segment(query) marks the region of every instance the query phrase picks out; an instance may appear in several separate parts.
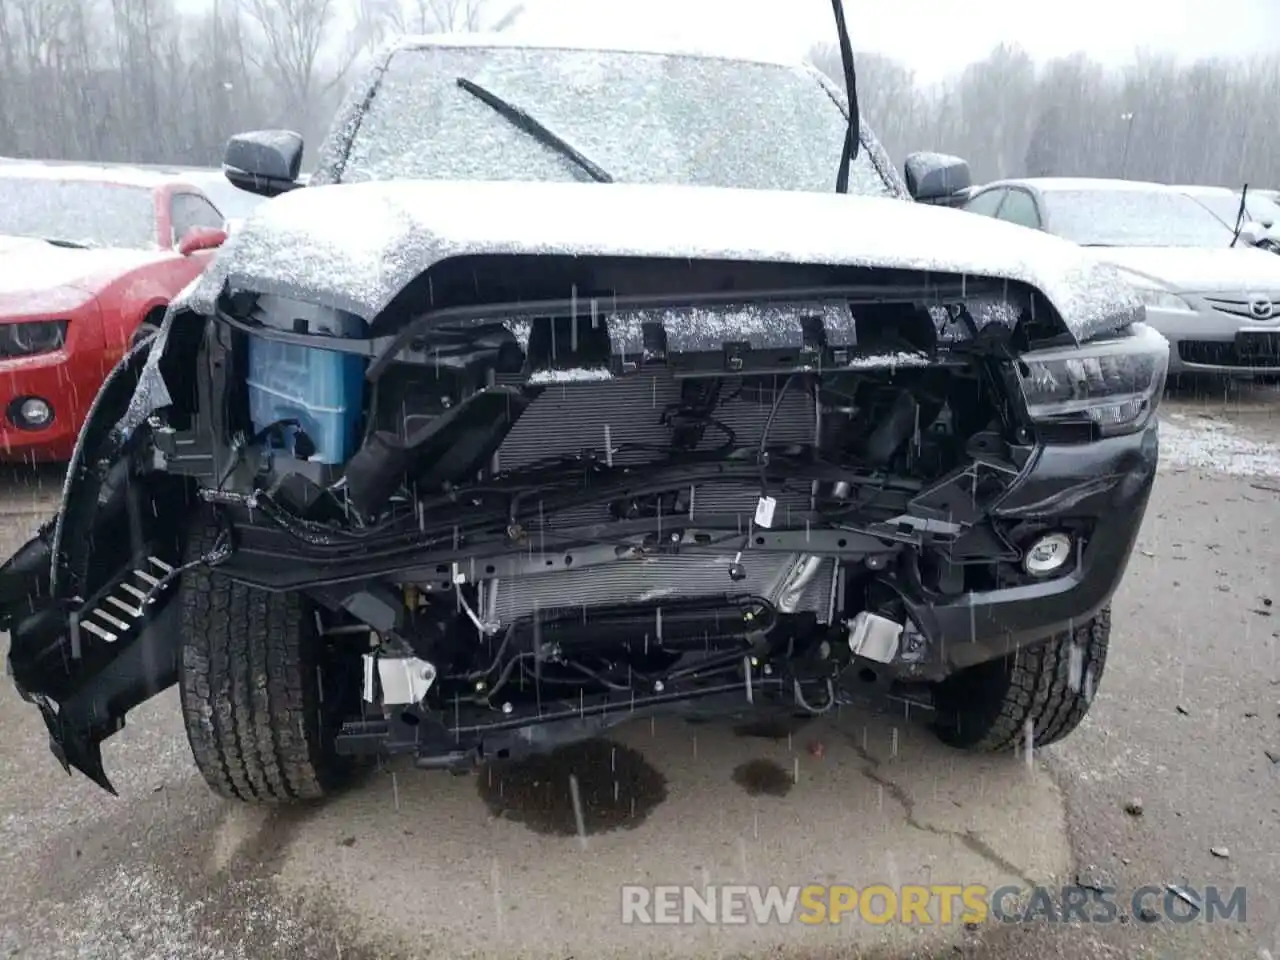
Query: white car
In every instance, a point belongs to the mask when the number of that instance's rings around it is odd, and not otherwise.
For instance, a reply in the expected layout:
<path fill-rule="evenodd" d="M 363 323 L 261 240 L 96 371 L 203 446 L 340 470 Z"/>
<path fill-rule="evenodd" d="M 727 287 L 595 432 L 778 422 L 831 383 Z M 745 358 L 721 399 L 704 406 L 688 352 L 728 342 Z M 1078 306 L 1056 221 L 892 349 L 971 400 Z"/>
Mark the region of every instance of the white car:
<path fill-rule="evenodd" d="M 962 204 L 962 209 L 1058 235 L 1094 250 L 1098 257 L 1119 267 L 1144 294 L 1148 322 L 1171 341 L 1169 373 L 1207 373 L 1229 375 L 1280 374 L 1280 257 L 1239 242 L 1232 248 L 1233 229 L 1178 188 L 1160 184 L 1106 179 L 1028 178 L 987 183 Z"/>

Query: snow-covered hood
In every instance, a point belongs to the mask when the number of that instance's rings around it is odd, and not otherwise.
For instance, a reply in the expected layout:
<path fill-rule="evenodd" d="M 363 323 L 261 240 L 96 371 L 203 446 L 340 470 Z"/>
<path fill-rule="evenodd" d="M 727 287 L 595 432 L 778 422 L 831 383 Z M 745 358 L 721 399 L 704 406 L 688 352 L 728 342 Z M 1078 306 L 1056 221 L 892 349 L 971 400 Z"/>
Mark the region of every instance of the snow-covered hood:
<path fill-rule="evenodd" d="M 163 255 L 157 252 L 118 249 L 72 249 L 54 246 L 38 239 L 0 235 L 0 298 L 19 298 L 26 294 L 45 294 L 65 288 L 87 294 L 97 293 L 104 283 L 125 272 L 156 261 Z"/>
<path fill-rule="evenodd" d="M 1234 248 L 1093 248 L 1093 252 L 1107 261 L 1161 286 L 1186 292 L 1208 293 L 1221 292 L 1280 292 L 1280 256 L 1255 248 L 1239 245 Z"/>
<path fill-rule="evenodd" d="M 1030 284 L 1048 297 L 1078 340 L 1141 318 L 1141 300 L 1121 273 L 1067 241 L 996 220 L 899 200 L 825 194 L 658 185 L 501 182 L 392 181 L 303 188 L 258 206 L 239 226 L 185 300 L 174 302 L 210 314 L 223 286 L 295 297 L 350 311 L 369 320 L 383 310 L 406 284 L 440 260 L 467 254 L 538 254 L 705 259 L 875 267 L 991 277 Z"/>

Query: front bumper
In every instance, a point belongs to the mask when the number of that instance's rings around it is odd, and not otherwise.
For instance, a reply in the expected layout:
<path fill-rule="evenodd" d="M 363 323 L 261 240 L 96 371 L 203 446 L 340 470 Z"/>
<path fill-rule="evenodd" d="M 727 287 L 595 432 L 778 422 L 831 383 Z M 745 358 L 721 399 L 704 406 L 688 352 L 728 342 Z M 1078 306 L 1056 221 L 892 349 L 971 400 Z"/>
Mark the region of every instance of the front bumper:
<path fill-rule="evenodd" d="M 1194 311 L 1147 307 L 1147 322 L 1170 341 L 1169 375 L 1196 373 L 1244 376 L 1280 374 L 1280 359 L 1261 361 L 1241 356 L 1236 347 L 1237 334 L 1244 332 L 1272 333 L 1280 338 L 1280 317 L 1265 321 L 1257 321 L 1231 316 L 1209 308 Z"/>
<path fill-rule="evenodd" d="M 1154 482 L 1158 457 L 1158 426 L 1154 418 L 1141 433 L 1079 445 L 1047 446 L 993 513 L 996 522 L 1041 521 L 1053 524 L 1073 517 L 1096 521 L 1072 571 L 1063 576 L 1029 584 L 967 594 L 960 599 L 938 604 L 923 596 L 907 600 L 910 619 L 932 642 L 937 655 L 930 672 L 940 676 L 996 658 L 1087 621 L 1105 607 L 1120 584 L 1139 531 Z"/>
<path fill-rule="evenodd" d="M 1121 581 L 1140 528 L 1155 477 L 1158 458 L 1158 425 L 1154 416 L 1140 432 L 1086 443 L 1045 445 L 1031 452 L 1026 467 L 992 508 L 982 528 L 1004 533 L 1026 527 L 1081 530 L 1079 555 L 1061 576 L 1010 586 L 942 595 L 933 593 L 908 572 L 896 572 L 886 557 L 886 542 L 872 535 L 827 531 L 776 531 L 758 538 L 759 549 L 821 553 L 839 558 L 843 564 L 882 569 L 901 599 L 913 629 L 922 634 L 930 654 L 923 663 L 905 658 L 887 666 L 890 672 L 922 679 L 939 679 L 960 669 L 997 658 L 1089 620 L 1107 604 Z M 541 553 L 537 558 L 477 559 L 449 551 L 431 556 L 417 554 L 375 563 L 357 559 L 320 564 L 313 557 L 302 561 L 296 538 L 241 515 L 235 522 L 238 548 L 219 572 L 257 587 L 273 590 L 337 591 L 335 599 L 360 589 L 358 580 L 378 576 L 427 583 L 430 571 L 449 570 L 451 562 L 463 570 L 523 563 L 552 565 Z M 590 550 L 574 550 L 576 571 L 591 565 Z"/>

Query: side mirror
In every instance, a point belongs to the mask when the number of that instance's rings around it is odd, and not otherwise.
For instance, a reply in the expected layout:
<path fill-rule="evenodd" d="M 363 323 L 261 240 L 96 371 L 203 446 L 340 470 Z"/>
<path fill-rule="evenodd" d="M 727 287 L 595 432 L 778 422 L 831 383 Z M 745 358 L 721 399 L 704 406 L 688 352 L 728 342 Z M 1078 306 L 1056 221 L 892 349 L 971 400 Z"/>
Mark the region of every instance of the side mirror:
<path fill-rule="evenodd" d="M 224 176 L 236 187 L 263 197 L 273 197 L 294 189 L 300 185 L 297 181 L 300 172 L 304 143 L 302 136 L 292 131 L 284 130 L 260 130 L 233 135 L 224 148 L 223 163 Z"/>
<path fill-rule="evenodd" d="M 183 256 L 189 256 L 197 251 L 213 249 L 221 246 L 226 240 L 228 235 L 225 230 L 206 227 L 193 227 L 181 238 L 177 250 Z"/>
<path fill-rule="evenodd" d="M 965 160 L 954 156 L 929 152 L 916 152 L 907 156 L 904 165 L 905 181 L 910 194 L 917 202 L 951 205 L 963 202 L 972 186 L 972 180 L 969 166 Z"/>

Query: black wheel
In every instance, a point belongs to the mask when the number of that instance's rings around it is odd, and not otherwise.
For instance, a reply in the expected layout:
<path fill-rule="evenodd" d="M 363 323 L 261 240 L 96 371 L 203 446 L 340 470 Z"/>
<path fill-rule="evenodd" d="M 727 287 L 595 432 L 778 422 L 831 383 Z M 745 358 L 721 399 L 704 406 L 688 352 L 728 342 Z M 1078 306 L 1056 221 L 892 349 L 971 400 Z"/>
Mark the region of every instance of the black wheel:
<path fill-rule="evenodd" d="M 1073 629 L 1020 650 L 1012 656 L 963 670 L 940 684 L 936 692 L 937 732 L 945 744 L 987 753 L 1026 747 L 1027 725 L 1032 725 L 1033 746 L 1044 746 L 1063 740 L 1081 723 L 1089 709 L 1104 670 L 1110 635 L 1110 607 L 1106 607 L 1094 618 Z"/>
<path fill-rule="evenodd" d="M 221 796 L 253 803 L 267 804 L 319 799 L 342 784 L 352 772 L 352 764 L 334 754 L 333 743 L 340 716 L 333 703 L 347 699 L 333 685 L 343 671 L 330 671 L 313 611 L 302 595 L 263 592 L 236 583 L 201 565 L 183 574 L 180 590 L 182 636 L 179 686 L 185 727 L 196 765 L 211 788 Z M 218 533 L 215 524 L 203 521 L 190 537 L 186 552 L 187 562 L 209 552 Z"/>

